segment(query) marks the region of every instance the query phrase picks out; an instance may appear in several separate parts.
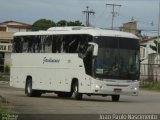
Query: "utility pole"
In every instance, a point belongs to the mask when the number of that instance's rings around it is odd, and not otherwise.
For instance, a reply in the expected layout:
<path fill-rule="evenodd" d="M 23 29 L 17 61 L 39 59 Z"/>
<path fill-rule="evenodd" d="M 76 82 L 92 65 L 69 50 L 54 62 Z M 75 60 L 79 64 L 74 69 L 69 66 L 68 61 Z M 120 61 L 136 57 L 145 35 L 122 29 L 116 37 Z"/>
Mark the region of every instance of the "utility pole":
<path fill-rule="evenodd" d="M 159 46 L 158 45 L 160 41 L 159 42 L 160 32 L 160 0 L 159 1 L 159 6 L 158 19 L 158 36 L 157 40 L 158 38 L 157 43 L 157 54 L 159 54 L 159 50 L 160 48 L 158 48 Z"/>
<path fill-rule="evenodd" d="M 89 19 L 91 14 L 95 15 L 94 14 L 96 13 L 92 10 L 89 10 L 89 7 L 87 6 L 85 11 L 82 12 L 85 14 L 86 14 L 86 26 L 90 26 Z"/>
<path fill-rule="evenodd" d="M 159 46 L 160 42 L 160 0 L 159 1 L 159 5 L 158 18 L 158 32 L 157 43 L 157 47 L 156 45 L 157 49 L 157 59 L 158 57 L 157 62 L 159 65 L 160 63 L 160 55 L 159 50 L 160 52 L 159 48 L 160 50 Z"/>
<path fill-rule="evenodd" d="M 115 4 L 105 4 L 108 6 L 112 6 L 112 13 L 111 11 L 112 15 L 112 26 L 111 27 L 113 31 L 114 18 L 116 16 L 117 12 L 115 12 L 115 7 L 121 7 L 123 5 Z"/>

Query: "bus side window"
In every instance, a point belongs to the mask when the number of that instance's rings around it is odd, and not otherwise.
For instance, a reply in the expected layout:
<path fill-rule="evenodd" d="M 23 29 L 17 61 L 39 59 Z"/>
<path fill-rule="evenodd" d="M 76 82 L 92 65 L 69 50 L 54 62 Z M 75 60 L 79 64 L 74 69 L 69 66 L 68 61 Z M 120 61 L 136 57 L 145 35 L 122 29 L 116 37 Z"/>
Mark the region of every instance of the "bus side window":
<path fill-rule="evenodd" d="M 79 35 L 71 35 L 69 39 L 67 40 L 66 45 L 68 49 L 68 52 L 71 53 L 78 53 L 80 44 L 81 44 L 81 36 Z"/>
<path fill-rule="evenodd" d="M 32 37 L 28 37 L 28 48 L 27 52 L 30 53 L 32 53 L 32 44 L 33 40 L 32 42 Z"/>
<path fill-rule="evenodd" d="M 43 36 L 42 35 L 40 44 L 41 48 L 40 46 L 40 52 L 43 53 L 45 52 L 45 43 L 47 39 L 47 36 Z"/>
<path fill-rule="evenodd" d="M 52 53 L 56 53 L 57 51 L 57 36 L 52 36 Z"/>
<path fill-rule="evenodd" d="M 69 51 L 69 41 L 71 36 L 69 35 L 65 35 L 64 34 L 62 43 L 63 47 L 62 45 L 63 49 L 63 53 L 68 53 Z"/>
<path fill-rule="evenodd" d="M 36 53 L 40 53 L 41 49 L 41 36 L 37 36 L 36 43 L 35 47 L 36 45 Z"/>
<path fill-rule="evenodd" d="M 36 42 L 37 36 L 34 36 L 32 42 L 32 53 L 35 53 L 36 51 Z"/>
<path fill-rule="evenodd" d="M 17 51 L 17 44 L 16 46 L 17 42 L 16 44 L 17 40 L 17 37 L 14 37 L 14 39 L 12 49 L 13 53 L 16 53 Z"/>
<path fill-rule="evenodd" d="M 28 41 L 27 37 L 24 37 L 23 46 L 23 53 L 27 53 L 28 47 Z"/>
<path fill-rule="evenodd" d="M 35 44 L 35 49 L 36 53 L 41 53 L 45 52 L 45 42 L 46 36 L 37 36 L 35 40 L 34 38 Z"/>
<path fill-rule="evenodd" d="M 48 36 L 45 41 L 45 53 L 52 53 L 52 36 Z"/>
<path fill-rule="evenodd" d="M 88 35 L 85 35 L 81 36 L 81 41 L 78 49 L 79 57 L 84 58 L 86 55 L 87 50 L 88 46 L 88 42 L 91 42 L 93 40 L 88 40 L 89 36 L 88 38 Z"/>
<path fill-rule="evenodd" d="M 63 51 L 67 53 L 69 53 L 69 43 L 71 39 L 71 35 L 65 35 L 63 38 Z"/>
<path fill-rule="evenodd" d="M 63 36 L 57 36 L 56 43 L 57 43 L 56 46 L 56 52 L 61 53 L 63 50 Z"/>
<path fill-rule="evenodd" d="M 23 45 L 21 37 L 15 37 L 14 44 L 14 48 L 13 48 L 15 53 L 21 53 L 22 51 Z"/>
<path fill-rule="evenodd" d="M 70 53 L 74 53 L 75 44 L 76 40 L 76 37 L 72 37 L 72 38 L 69 43 L 69 51 Z"/>

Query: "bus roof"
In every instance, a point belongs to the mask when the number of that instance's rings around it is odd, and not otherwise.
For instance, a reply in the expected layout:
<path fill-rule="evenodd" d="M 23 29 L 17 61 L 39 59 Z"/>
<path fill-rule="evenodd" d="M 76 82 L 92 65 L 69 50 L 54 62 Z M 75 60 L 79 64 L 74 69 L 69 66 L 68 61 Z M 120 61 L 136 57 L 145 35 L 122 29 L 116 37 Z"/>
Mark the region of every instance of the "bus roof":
<path fill-rule="evenodd" d="M 119 31 L 112 30 L 108 30 L 97 28 L 91 27 L 75 26 L 73 27 L 52 27 L 50 28 L 46 31 L 41 31 L 25 32 L 18 32 L 13 35 L 16 36 L 27 36 L 42 35 L 67 35 L 74 34 L 72 35 L 77 34 L 86 34 L 94 36 L 107 36 L 118 37 L 133 38 L 138 39 L 138 37 L 137 36 L 130 33 Z"/>

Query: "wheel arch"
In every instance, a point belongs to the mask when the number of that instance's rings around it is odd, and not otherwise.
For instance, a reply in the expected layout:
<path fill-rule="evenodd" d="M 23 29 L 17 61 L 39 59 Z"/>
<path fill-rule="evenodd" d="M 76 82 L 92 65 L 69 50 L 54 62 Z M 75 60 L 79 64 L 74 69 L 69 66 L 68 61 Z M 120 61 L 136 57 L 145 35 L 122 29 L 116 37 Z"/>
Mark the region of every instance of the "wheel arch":
<path fill-rule="evenodd" d="M 77 82 L 78 86 L 79 85 L 79 81 L 78 78 L 72 78 L 71 87 L 70 91 L 72 92 L 73 91 L 73 87 L 76 82 Z"/>

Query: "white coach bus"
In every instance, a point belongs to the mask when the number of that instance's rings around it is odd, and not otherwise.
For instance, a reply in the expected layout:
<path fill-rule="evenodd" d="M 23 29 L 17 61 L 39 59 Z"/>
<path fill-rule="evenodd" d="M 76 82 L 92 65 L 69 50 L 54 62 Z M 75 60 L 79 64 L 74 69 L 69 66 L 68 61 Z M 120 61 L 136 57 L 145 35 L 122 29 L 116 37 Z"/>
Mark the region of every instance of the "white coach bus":
<path fill-rule="evenodd" d="M 19 32 L 14 34 L 13 48 L 13 52 L 11 56 L 12 65 L 11 63 L 10 84 L 11 86 L 19 88 L 25 88 L 25 94 L 28 96 L 41 96 L 41 94 L 48 92 L 54 92 L 60 97 L 70 97 L 73 95 L 74 98 L 78 100 L 82 99 L 82 94 L 91 95 L 111 96 L 113 101 L 119 101 L 120 95 L 138 95 L 139 87 L 139 76 L 140 72 L 139 63 L 139 39 L 135 35 L 128 33 L 124 32 L 107 30 L 103 30 L 98 28 L 88 27 L 53 27 L 46 31 L 30 32 Z"/>

